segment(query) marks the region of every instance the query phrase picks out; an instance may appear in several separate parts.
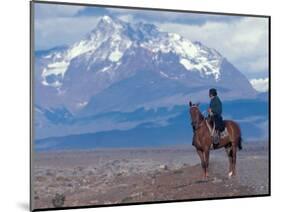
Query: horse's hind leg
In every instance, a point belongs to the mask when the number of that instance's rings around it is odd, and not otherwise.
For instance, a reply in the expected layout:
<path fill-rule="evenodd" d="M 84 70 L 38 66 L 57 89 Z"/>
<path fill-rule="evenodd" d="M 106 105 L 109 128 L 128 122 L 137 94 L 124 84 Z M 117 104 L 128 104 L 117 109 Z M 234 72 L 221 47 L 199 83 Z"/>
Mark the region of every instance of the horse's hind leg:
<path fill-rule="evenodd" d="M 227 146 L 229 147 L 225 147 L 226 152 L 229 162 L 229 170 L 228 175 L 229 177 L 232 176 L 233 170 L 233 152 L 232 147 L 231 147 Z"/>
<path fill-rule="evenodd" d="M 232 176 L 235 176 L 236 174 L 236 161 L 237 147 L 238 146 L 234 145 L 232 147 Z"/>

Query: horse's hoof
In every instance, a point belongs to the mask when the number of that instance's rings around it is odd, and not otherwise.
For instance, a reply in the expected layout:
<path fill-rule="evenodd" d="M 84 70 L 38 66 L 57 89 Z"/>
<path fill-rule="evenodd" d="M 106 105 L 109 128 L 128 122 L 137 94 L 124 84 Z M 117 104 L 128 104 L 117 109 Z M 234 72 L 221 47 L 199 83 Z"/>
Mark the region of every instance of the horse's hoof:
<path fill-rule="evenodd" d="M 232 171 L 228 173 L 228 177 L 231 178 L 233 176 L 233 172 Z"/>
<path fill-rule="evenodd" d="M 209 176 L 204 175 L 202 178 L 202 181 L 208 181 Z"/>

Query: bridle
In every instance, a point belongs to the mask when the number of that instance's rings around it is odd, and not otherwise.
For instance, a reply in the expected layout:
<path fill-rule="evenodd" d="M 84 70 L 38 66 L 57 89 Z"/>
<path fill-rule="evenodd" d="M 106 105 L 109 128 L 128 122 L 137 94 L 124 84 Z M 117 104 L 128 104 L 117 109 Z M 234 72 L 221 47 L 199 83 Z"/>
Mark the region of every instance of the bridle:
<path fill-rule="evenodd" d="M 197 131 L 201 126 L 202 128 L 203 123 L 205 119 L 204 117 L 203 119 L 199 120 L 199 122 L 198 123 L 193 121 L 191 123 L 192 126 L 194 131 Z M 189 107 L 192 107 L 190 108 L 194 107 L 198 109 L 198 106 L 197 105 L 193 105 Z"/>

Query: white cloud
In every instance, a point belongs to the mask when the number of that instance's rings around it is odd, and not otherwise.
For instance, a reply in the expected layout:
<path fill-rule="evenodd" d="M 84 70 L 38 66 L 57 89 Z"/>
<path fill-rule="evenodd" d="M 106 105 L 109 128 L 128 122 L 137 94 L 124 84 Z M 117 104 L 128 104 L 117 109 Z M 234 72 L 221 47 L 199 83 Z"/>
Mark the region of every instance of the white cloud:
<path fill-rule="evenodd" d="M 52 18 L 57 17 L 69 17 L 74 15 L 80 10 L 86 7 L 83 6 L 71 5 L 47 4 L 41 3 L 35 3 L 35 15 L 36 19 Z"/>
<path fill-rule="evenodd" d="M 54 18 L 38 19 L 35 20 L 35 50 L 42 49 L 46 49 L 54 47 L 60 45 L 65 44 L 69 45 L 81 39 L 88 33 L 95 28 L 95 27 L 99 19 L 100 18 L 92 17 L 52 17 Z"/>
<path fill-rule="evenodd" d="M 251 79 L 250 82 L 255 89 L 260 92 L 264 92 L 268 91 L 269 83 L 268 78 L 261 78 L 259 79 Z"/>
<path fill-rule="evenodd" d="M 129 14 L 124 14 L 126 15 L 118 15 L 117 18 L 126 22 L 132 23 L 135 22 L 133 15 Z"/>
<path fill-rule="evenodd" d="M 208 46 L 216 49 L 220 52 L 236 66 L 242 73 L 251 74 L 267 71 L 268 63 L 268 24 L 267 19 L 247 17 L 248 18 L 241 18 L 236 21 L 226 22 L 219 22 L 209 21 L 202 25 L 179 24 L 173 23 L 162 23 L 158 22 L 156 23 L 161 30 L 178 33 L 187 38 L 194 41 L 196 40 L 201 42 Z"/>
<path fill-rule="evenodd" d="M 266 56 L 266 58 L 262 56 L 260 57 L 254 58 L 254 57 L 252 58 L 253 60 L 244 61 L 243 63 L 245 63 L 245 66 L 250 68 L 250 70 L 256 70 L 257 72 L 260 71 L 267 70 L 268 68 L 268 60 Z"/>
<path fill-rule="evenodd" d="M 85 8 L 84 6 L 70 5 L 49 4 L 39 3 L 35 3 L 35 19 L 34 23 L 35 27 L 35 50 L 44 49 L 48 49 L 57 46 L 63 45 L 67 45 L 71 44 L 80 39 L 88 33 L 95 27 L 97 22 L 97 18 L 93 17 L 75 17 L 75 14 L 79 11 Z"/>
<path fill-rule="evenodd" d="M 239 17 L 235 16 L 226 16 L 211 14 L 201 14 L 186 12 L 175 12 L 165 11 L 143 10 L 139 9 L 137 10 L 133 9 L 113 8 L 107 8 L 108 11 L 113 14 L 118 15 L 131 15 L 135 19 L 139 21 L 149 21 L 147 22 L 154 21 L 159 21 L 164 22 L 162 21 L 183 22 L 187 22 L 195 24 L 201 24 L 206 22 L 206 20 L 218 21 L 219 22 L 224 21 L 222 22 L 227 22 L 239 19 Z"/>

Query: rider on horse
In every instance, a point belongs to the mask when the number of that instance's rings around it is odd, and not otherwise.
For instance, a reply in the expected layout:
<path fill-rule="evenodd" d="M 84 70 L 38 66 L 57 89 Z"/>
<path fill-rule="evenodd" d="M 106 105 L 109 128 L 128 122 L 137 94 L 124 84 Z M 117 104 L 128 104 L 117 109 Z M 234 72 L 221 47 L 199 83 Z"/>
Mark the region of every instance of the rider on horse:
<path fill-rule="evenodd" d="M 227 153 L 229 161 L 229 169 L 228 176 L 231 177 L 236 174 L 236 159 L 237 149 L 240 150 L 242 149 L 242 136 L 240 128 L 237 122 L 231 120 L 227 120 L 223 121 L 221 116 L 222 112 L 222 104 L 219 98 L 215 89 L 210 89 L 209 94 L 211 99 L 210 106 L 208 110 L 210 116 L 206 119 L 199 109 L 199 104 L 193 104 L 190 100 L 189 105 L 189 112 L 191 120 L 191 124 L 193 129 L 193 133 L 192 144 L 196 149 L 201 161 L 201 165 L 203 170 L 203 177 L 205 180 L 208 176 L 209 156 L 210 150 L 224 147 Z M 216 129 L 217 138 L 220 141 L 217 141 L 218 145 L 214 145 L 214 129 Z M 222 133 L 221 139 L 219 133 L 223 131 L 225 127 L 226 131 Z M 213 120 L 214 124 L 210 123 L 209 119 Z"/>
<path fill-rule="evenodd" d="M 208 110 L 209 116 L 211 120 L 215 126 L 215 132 L 213 136 L 213 142 L 214 146 L 219 144 L 220 136 L 220 132 L 224 131 L 224 124 L 221 114 L 222 116 L 222 104 L 218 96 L 217 97 L 217 92 L 215 88 L 211 88 L 209 91 L 209 96 L 211 100 L 210 103 Z"/>

